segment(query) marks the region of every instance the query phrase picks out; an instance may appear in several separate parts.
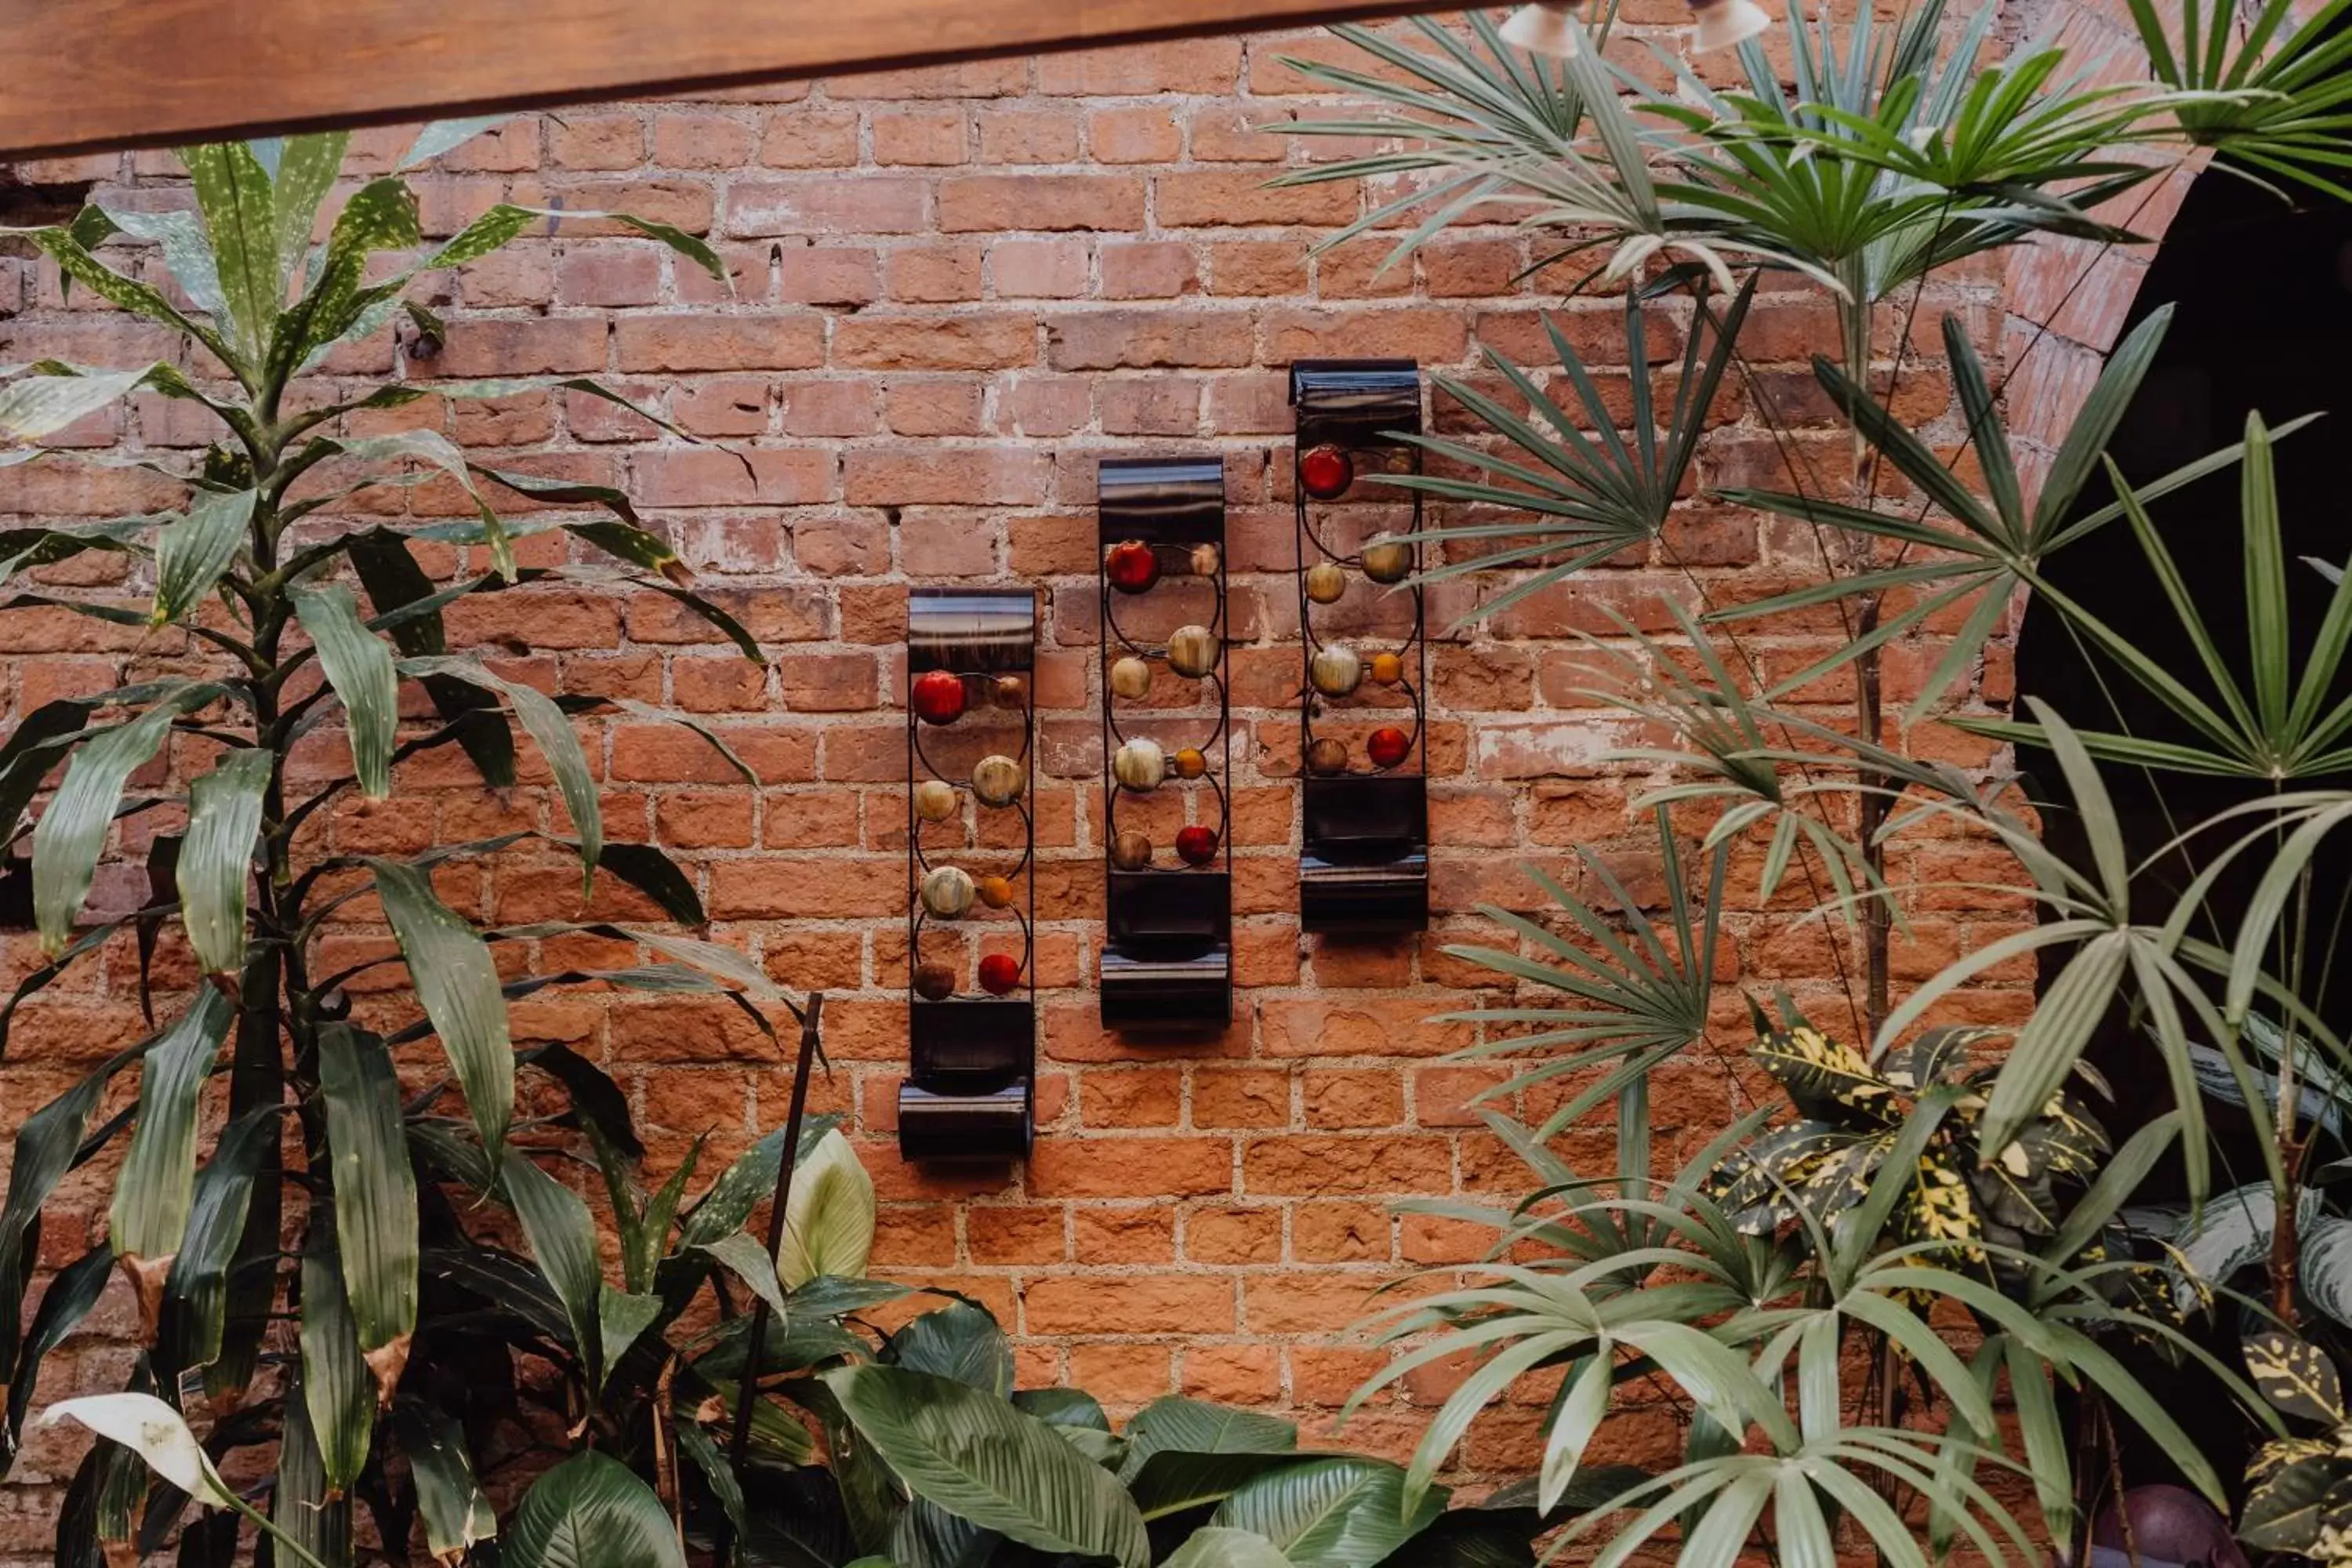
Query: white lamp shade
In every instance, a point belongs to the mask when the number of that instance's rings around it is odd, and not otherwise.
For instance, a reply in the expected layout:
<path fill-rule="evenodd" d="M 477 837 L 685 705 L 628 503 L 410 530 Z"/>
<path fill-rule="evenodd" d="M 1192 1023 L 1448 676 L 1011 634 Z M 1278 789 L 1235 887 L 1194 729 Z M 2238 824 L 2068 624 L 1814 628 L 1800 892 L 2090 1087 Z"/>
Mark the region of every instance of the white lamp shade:
<path fill-rule="evenodd" d="M 1694 0 L 1692 10 L 1697 25 L 1694 44 L 1695 50 L 1703 53 L 1732 47 L 1766 30 L 1770 26 L 1769 15 L 1752 0 Z"/>
<path fill-rule="evenodd" d="M 1556 0 L 1540 0 L 1518 7 L 1499 28 L 1499 36 L 1507 42 L 1533 53 L 1567 59 L 1577 53 L 1577 6 Z"/>

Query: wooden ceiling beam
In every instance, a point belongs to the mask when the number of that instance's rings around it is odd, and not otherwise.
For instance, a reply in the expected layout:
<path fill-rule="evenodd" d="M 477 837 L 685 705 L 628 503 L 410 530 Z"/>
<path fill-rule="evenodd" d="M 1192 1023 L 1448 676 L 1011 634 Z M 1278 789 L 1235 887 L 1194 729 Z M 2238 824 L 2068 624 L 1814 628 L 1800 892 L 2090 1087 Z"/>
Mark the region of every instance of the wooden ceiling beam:
<path fill-rule="evenodd" d="M 0 78 L 0 163 L 118 148 L 163 145 L 740 87 L 826 74 L 1372 17 L 1431 8 L 1396 0 L 0 0 L 0 32 L 10 63 Z"/>

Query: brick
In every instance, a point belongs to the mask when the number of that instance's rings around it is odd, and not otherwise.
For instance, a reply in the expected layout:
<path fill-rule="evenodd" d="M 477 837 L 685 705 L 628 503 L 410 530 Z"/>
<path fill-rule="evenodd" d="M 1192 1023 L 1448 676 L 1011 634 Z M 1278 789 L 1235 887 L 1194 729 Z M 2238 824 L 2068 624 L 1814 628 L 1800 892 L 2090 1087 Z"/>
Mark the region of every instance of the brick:
<path fill-rule="evenodd" d="M 727 232 L 737 236 L 900 234 L 919 232 L 925 225 L 927 192 L 924 181 L 871 174 L 856 179 L 816 176 L 738 183 L 730 193 L 726 216 Z"/>
<path fill-rule="evenodd" d="M 1349 182 L 1276 187 L 1267 182 L 1285 172 L 1277 166 L 1242 170 L 1162 170 L 1153 175 L 1155 214 L 1160 224 L 1169 228 L 1290 226 L 1340 226 L 1358 216 L 1360 199 L 1357 186 Z"/>
<path fill-rule="evenodd" d="M 1024 315 L 992 314 L 979 316 L 874 315 L 843 321 L 836 327 L 832 356 L 837 367 L 874 370 L 975 370 L 1010 368 L 1035 362 L 1034 323 Z"/>
<path fill-rule="evenodd" d="M 829 499 L 833 466 L 830 453 L 822 450 L 795 448 L 754 449 L 739 447 L 728 450 L 702 448 L 643 452 L 633 460 L 634 496 L 641 504 L 658 507 L 746 504 L 807 505 Z"/>
<path fill-rule="evenodd" d="M 824 322 L 811 312 L 778 316 L 634 315 L 619 317 L 614 327 L 614 354 L 620 368 L 626 373 L 714 371 L 753 369 L 806 369 L 824 363 Z"/>
<path fill-rule="evenodd" d="M 1089 273 L 1087 251 L 1083 242 L 1066 240 L 1004 240 L 989 247 L 987 262 L 992 292 L 996 298 L 1076 298 L 1087 292 Z"/>
<path fill-rule="evenodd" d="M 872 114 L 869 124 L 876 163 L 942 166 L 963 163 L 969 156 L 965 111 L 960 106 L 936 105 Z"/>
<path fill-rule="evenodd" d="M 1249 313 L 1237 311 L 1121 310 L 1077 313 L 1055 319 L 1049 327 L 1048 360 L 1055 369 L 1077 371 L 1171 366 L 1221 366 L 1250 363 L 1255 350 L 1255 327 Z"/>
<path fill-rule="evenodd" d="M 1220 1279 L 1180 1275 L 1129 1276 L 1108 1279 L 1068 1277 L 1040 1279 L 1024 1292 L 1023 1326 L 1032 1334 L 1214 1333 L 1231 1331 L 1234 1321 L 1234 1287 Z"/>
<path fill-rule="evenodd" d="M 1182 136 L 1172 110 L 1158 105 L 1096 109 L 1087 117 L 1087 144 L 1092 156 L 1100 163 L 1116 164 L 1162 163 L 1176 161 L 1182 153 Z"/>
<path fill-rule="evenodd" d="M 759 159 L 770 167 L 798 168 L 845 166 L 857 162 L 858 118 L 855 110 L 833 106 L 805 104 L 778 112 L 769 121 L 760 138 Z"/>
<path fill-rule="evenodd" d="M 1140 176 L 1065 174 L 960 175 L 940 180 L 938 190 L 938 225 L 944 232 L 990 232 L 1091 229 L 1133 230 L 1143 226 L 1146 185 Z"/>
<path fill-rule="evenodd" d="M 1045 500 L 1052 462 L 1045 453 L 1003 447 L 940 450 L 919 448 L 896 449 L 857 448 L 845 454 L 845 499 L 853 506 L 937 504 L 1036 505 Z"/>
<path fill-rule="evenodd" d="M 1106 242 L 1098 252 L 1102 296 L 1107 299 L 1167 299 L 1198 291 L 1200 284 L 1193 255 L 1189 247 L 1172 242 Z"/>
<path fill-rule="evenodd" d="M 1188 40 L 1076 50 L 1042 57 L 1037 63 L 1037 89 L 1043 93 L 1079 96 L 1133 96 L 1181 92 L 1232 91 L 1239 77 L 1243 46 L 1238 38 L 1213 37 Z"/>
<path fill-rule="evenodd" d="M 1061 163 L 1075 162 L 1078 156 L 1082 121 L 1074 110 L 1063 107 L 983 107 L 978 117 L 980 160 L 987 164 Z"/>

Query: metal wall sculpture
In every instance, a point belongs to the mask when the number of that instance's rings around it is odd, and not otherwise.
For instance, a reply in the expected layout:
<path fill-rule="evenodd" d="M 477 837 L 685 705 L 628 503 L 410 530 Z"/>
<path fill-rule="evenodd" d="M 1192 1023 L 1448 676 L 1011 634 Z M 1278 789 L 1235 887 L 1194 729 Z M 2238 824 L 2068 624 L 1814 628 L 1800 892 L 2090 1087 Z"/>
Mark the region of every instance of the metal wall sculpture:
<path fill-rule="evenodd" d="M 1399 589 L 1417 570 L 1422 513 L 1419 492 L 1361 484 L 1367 475 L 1420 471 L 1419 449 L 1393 434 L 1420 430 L 1420 372 L 1411 360 L 1299 361 L 1291 367 L 1289 395 L 1295 411 L 1294 482 L 1301 637 L 1306 679 L 1302 700 L 1303 849 L 1300 887 L 1302 927 L 1316 932 L 1377 933 L 1422 929 L 1428 921 L 1427 812 L 1425 773 L 1427 658 L 1423 593 L 1417 585 Z"/>
<path fill-rule="evenodd" d="M 1105 779 L 1106 926 L 1100 984 L 1101 1017 L 1106 1027 L 1169 1026 L 1221 1027 L 1230 1020 L 1232 999 L 1230 806 L 1231 721 L 1227 677 L 1223 473 L 1221 458 L 1105 459 L 1098 472 L 1099 574 Z"/>
<path fill-rule="evenodd" d="M 901 1153 L 912 1160 L 1002 1160 L 1024 1158 L 1032 1142 L 1036 1010 L 1034 990 L 1034 822 L 1030 797 L 1037 606 L 1029 590 L 917 589 L 909 598 L 908 644 L 909 1078 L 898 1096 Z"/>

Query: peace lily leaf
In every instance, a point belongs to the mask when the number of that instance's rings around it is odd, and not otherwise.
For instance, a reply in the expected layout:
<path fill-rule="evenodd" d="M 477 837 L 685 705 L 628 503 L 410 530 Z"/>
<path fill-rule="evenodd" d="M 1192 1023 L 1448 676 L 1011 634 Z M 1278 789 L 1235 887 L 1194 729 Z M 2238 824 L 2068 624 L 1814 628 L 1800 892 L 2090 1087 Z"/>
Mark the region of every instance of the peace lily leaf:
<path fill-rule="evenodd" d="M 426 872 L 396 862 L 371 858 L 367 864 L 425 1013 L 442 1040 L 471 1111 L 485 1151 L 494 1163 L 499 1155 L 513 1112 L 514 1064 L 506 1005 L 488 946 L 472 928 L 438 900 Z"/>
<path fill-rule="evenodd" d="M 1294 1424 L 1263 1413 L 1236 1409 L 1169 1394 L 1154 1400 L 1130 1419 L 1126 1431 L 1129 1449 L 1123 1474 L 1132 1479 L 1154 1454 L 1164 1451 L 1202 1454 L 1252 1453 L 1276 1454 L 1297 1450 L 1298 1431 Z"/>
<path fill-rule="evenodd" d="M 511 1568 L 687 1568 L 671 1518 L 655 1491 L 620 1462 L 603 1453 L 590 1449 L 565 1461 L 535 1481 L 517 1510 L 500 1560 Z"/>
<path fill-rule="evenodd" d="M 1003 1398 L 1010 1395 L 1015 1370 L 1010 1343 L 992 1316 L 979 1307 L 958 1301 L 918 1317 L 891 1337 L 883 1355 L 888 1364 L 947 1378 Z"/>
<path fill-rule="evenodd" d="M 360 1348 L 374 1377 L 379 1405 L 388 1406 L 404 1364 L 416 1319 L 420 1250 L 417 1194 L 406 1140 L 396 1072 L 383 1042 L 341 1023 L 328 1023 L 320 1030 L 320 1084 L 325 1110 L 342 1278 Z"/>
<path fill-rule="evenodd" d="M 1413 1509 L 1405 1507 L 1405 1470 L 1382 1461 L 1339 1455 L 1268 1472 L 1237 1489 L 1219 1508 L 1211 1523 L 1255 1531 L 1271 1541 L 1297 1568 L 1348 1568 L 1386 1558 L 1445 1509 L 1444 1489 L 1431 1488 Z"/>
<path fill-rule="evenodd" d="M 1125 1568 L 1149 1568 L 1152 1554 L 1142 1518 L 1112 1476 L 1074 1451 L 1053 1429 L 995 1396 L 940 1376 L 873 1363 L 832 1370 L 822 1377 L 859 1432 L 916 1495 L 971 1523 L 1048 1552 L 1114 1559 Z"/>
<path fill-rule="evenodd" d="M 113 1251 L 138 1289 L 143 1317 L 151 1334 L 156 1322 L 163 1281 L 186 1230 L 194 1189 L 197 1100 L 234 1016 L 232 1005 L 218 990 L 206 985 L 179 1019 L 149 1048 L 142 1065 L 137 1122 L 122 1171 L 117 1181 L 110 1225 Z"/>
<path fill-rule="evenodd" d="M 184 927 L 199 964 L 208 975 L 230 975 L 242 969 L 246 949 L 247 889 L 262 818 L 264 793 L 273 774 L 274 756 L 268 750 L 257 747 L 230 751 L 190 786 L 188 821 L 174 868 Z"/>
<path fill-rule="evenodd" d="M 877 1223 L 876 1188 L 849 1142 L 837 1128 L 828 1131 L 797 1169 L 787 1205 L 777 1272 L 784 1288 L 793 1290 L 817 1276 L 858 1277 L 866 1272 Z"/>
<path fill-rule="evenodd" d="M 48 1406 L 34 1422 L 40 1427 L 69 1421 L 132 1451 L 156 1475 L 183 1492 L 208 1502 L 226 1500 L 231 1494 L 179 1412 L 153 1395 L 137 1393 L 118 1393 L 69 1399 Z"/>
<path fill-rule="evenodd" d="M 1162 1568 L 1296 1568 L 1289 1558 L 1264 1536 L 1249 1531 L 1218 1527 L 1205 1527 L 1193 1532 L 1178 1551 L 1167 1559 Z"/>
<path fill-rule="evenodd" d="M 397 678 L 391 648 L 363 623 L 350 588 L 339 584 L 295 591 L 293 597 L 298 616 L 316 648 L 321 669 L 344 708 L 356 774 L 362 795 L 373 801 L 387 797 L 391 789 L 391 761 L 397 723 Z"/>
<path fill-rule="evenodd" d="M 784 1129 L 780 1128 L 765 1135 L 719 1176 L 688 1213 L 680 1227 L 680 1249 L 706 1246 L 742 1227 L 754 1207 L 772 1192 L 783 1152 Z M 812 1116 L 805 1121 L 794 1163 L 806 1160 L 826 1133 L 839 1125 L 838 1116 Z"/>

